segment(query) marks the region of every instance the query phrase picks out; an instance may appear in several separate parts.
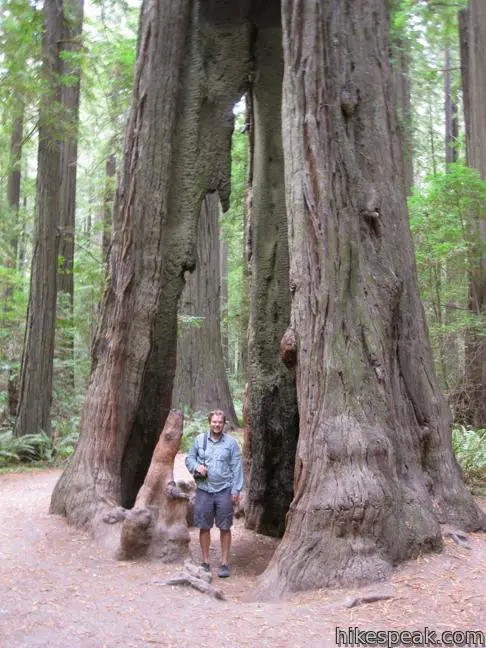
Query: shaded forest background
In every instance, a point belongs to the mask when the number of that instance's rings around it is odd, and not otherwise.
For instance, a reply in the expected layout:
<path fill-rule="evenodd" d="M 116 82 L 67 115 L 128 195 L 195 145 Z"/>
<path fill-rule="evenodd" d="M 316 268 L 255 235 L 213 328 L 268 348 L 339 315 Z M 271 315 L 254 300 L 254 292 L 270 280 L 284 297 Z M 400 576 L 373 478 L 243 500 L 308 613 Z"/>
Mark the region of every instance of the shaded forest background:
<path fill-rule="evenodd" d="M 73 0 L 65 4 L 63 47 L 57 69 L 46 58 L 41 7 L 24 0 L 2 0 L 0 44 L 1 103 L 0 142 L 0 466 L 27 460 L 61 461 L 72 452 L 77 439 L 80 412 L 90 373 L 91 345 L 97 325 L 111 234 L 111 215 L 117 174 L 123 154 L 124 131 L 131 100 L 139 6 L 122 2 L 93 2 L 84 7 Z M 426 313 L 439 383 L 454 413 L 454 448 L 471 483 L 482 483 L 486 473 L 486 399 L 480 347 L 484 345 L 484 242 L 478 234 L 486 219 L 486 181 L 466 156 L 465 96 L 460 68 L 466 45 L 460 38 L 458 11 L 468 2 L 428 2 L 404 0 L 395 3 L 391 19 L 391 59 L 394 70 L 398 117 L 405 136 L 409 209 L 422 301 Z M 249 206 L 251 202 L 251 170 L 247 163 L 252 134 L 250 109 L 243 98 L 235 108 L 236 120 L 232 143 L 231 204 L 224 214 L 215 195 L 209 193 L 203 207 L 214 215 L 214 223 L 203 236 L 197 272 L 189 275 L 179 308 L 178 366 L 172 403 L 185 409 L 187 438 L 202 428 L 208 407 L 223 405 L 233 426 L 241 424 L 244 388 L 247 381 L 249 304 Z M 44 233 L 53 243 L 57 258 L 54 302 L 44 310 L 52 316 L 53 355 L 52 394 L 39 391 L 38 399 L 30 396 L 21 413 L 17 410 L 21 387 L 28 382 L 24 346 L 31 334 L 40 357 L 30 352 L 31 361 L 39 365 L 48 346 L 29 327 L 29 290 L 35 290 L 36 242 Z M 30 415 L 35 407 L 43 407 L 44 424 L 33 429 Z M 54 222 L 48 203 L 49 199 L 60 205 Z M 474 286 L 482 286 L 483 301 L 478 300 Z M 49 388 L 50 376 L 40 383 Z M 42 176 L 42 160 L 49 160 Z M 219 338 L 217 348 L 208 341 Z"/>

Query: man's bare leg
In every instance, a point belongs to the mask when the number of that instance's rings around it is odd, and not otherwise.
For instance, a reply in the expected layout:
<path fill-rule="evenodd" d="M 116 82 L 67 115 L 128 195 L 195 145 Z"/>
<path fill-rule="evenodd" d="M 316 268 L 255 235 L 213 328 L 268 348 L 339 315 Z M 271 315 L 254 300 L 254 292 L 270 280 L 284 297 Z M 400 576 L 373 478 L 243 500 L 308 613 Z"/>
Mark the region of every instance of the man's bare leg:
<path fill-rule="evenodd" d="M 231 544 L 231 529 L 220 529 L 221 552 L 222 558 L 222 565 L 229 565 L 229 555 Z"/>
<path fill-rule="evenodd" d="M 202 554 L 202 562 L 208 564 L 209 564 L 209 559 L 210 539 L 211 541 L 210 533 L 210 529 L 200 529 L 199 536 L 200 543 Z"/>

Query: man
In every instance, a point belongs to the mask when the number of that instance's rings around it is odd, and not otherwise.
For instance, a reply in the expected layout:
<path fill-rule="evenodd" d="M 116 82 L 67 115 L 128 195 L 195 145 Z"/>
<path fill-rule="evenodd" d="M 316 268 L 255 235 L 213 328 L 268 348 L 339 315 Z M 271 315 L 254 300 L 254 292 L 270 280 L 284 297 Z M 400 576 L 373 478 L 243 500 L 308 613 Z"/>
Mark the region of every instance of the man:
<path fill-rule="evenodd" d="M 208 415 L 210 432 L 198 435 L 187 456 L 185 462 L 188 469 L 194 477 L 197 485 L 194 512 L 194 525 L 200 529 L 199 535 L 203 561 L 202 565 L 206 572 L 210 570 L 209 559 L 210 535 L 214 522 L 220 530 L 220 536 L 222 560 L 218 573 L 219 578 L 229 577 L 229 555 L 231 543 L 231 529 L 233 518 L 233 504 L 239 503 L 239 495 L 243 485 L 243 474 L 240 450 L 236 440 L 223 432 L 226 419 L 223 411 L 215 410 Z"/>

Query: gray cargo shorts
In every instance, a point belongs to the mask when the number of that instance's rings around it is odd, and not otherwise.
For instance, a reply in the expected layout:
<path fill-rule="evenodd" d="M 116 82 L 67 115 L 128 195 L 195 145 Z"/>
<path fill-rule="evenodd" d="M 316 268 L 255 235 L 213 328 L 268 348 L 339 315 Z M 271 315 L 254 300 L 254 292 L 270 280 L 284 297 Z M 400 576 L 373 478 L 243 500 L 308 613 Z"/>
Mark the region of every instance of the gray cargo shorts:
<path fill-rule="evenodd" d="M 194 510 L 194 526 L 201 529 L 211 529 L 215 521 L 219 529 L 227 530 L 231 528 L 233 520 L 233 511 L 231 493 L 231 487 L 215 493 L 209 493 L 197 487 Z"/>

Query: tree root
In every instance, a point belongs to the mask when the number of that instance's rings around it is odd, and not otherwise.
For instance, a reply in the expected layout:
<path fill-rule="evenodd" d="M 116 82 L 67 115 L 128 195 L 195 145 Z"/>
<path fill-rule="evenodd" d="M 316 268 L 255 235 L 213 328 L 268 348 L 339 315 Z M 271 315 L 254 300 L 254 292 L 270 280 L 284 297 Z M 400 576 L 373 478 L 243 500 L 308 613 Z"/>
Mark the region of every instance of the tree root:
<path fill-rule="evenodd" d="M 451 538 L 454 542 L 460 546 L 469 550 L 472 548 L 468 541 L 468 536 L 461 530 L 453 527 L 449 525 L 442 525 L 442 536 L 445 538 Z"/>
<path fill-rule="evenodd" d="M 370 594 L 357 597 L 350 597 L 344 601 L 344 607 L 349 609 L 363 604 L 372 603 L 393 598 L 393 594 Z"/>

